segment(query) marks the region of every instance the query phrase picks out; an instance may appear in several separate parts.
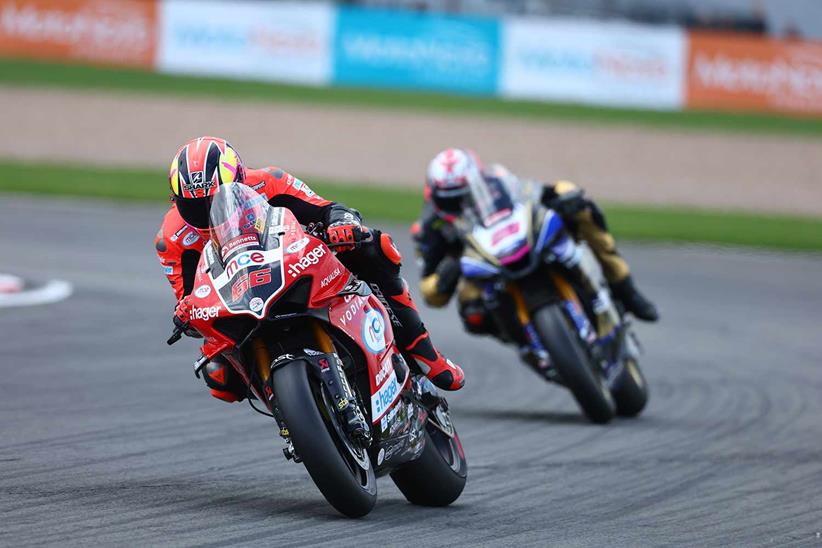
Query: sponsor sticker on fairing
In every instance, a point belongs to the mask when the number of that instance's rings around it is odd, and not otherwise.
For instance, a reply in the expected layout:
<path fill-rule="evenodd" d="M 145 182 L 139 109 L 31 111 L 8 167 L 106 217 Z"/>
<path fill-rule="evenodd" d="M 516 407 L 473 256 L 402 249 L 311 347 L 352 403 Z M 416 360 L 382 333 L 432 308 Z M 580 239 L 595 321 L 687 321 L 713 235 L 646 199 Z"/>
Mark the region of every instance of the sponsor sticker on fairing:
<path fill-rule="evenodd" d="M 382 418 L 380 423 L 381 431 L 385 431 L 388 430 L 391 423 L 397 415 L 403 406 L 401 404 L 397 404 L 387 413 Z"/>
<path fill-rule="evenodd" d="M 199 308 L 195 307 L 191 309 L 190 316 L 190 320 L 201 320 L 206 321 L 217 317 L 219 312 L 219 306 L 212 306 L 205 308 Z"/>
<path fill-rule="evenodd" d="M 208 285 L 200 285 L 194 292 L 195 296 L 200 298 L 204 298 L 211 294 L 211 287 Z"/>
<path fill-rule="evenodd" d="M 375 385 L 378 386 L 386 379 L 390 372 L 394 370 L 392 362 L 392 356 L 390 354 L 386 356 L 381 365 L 381 367 L 375 377 Z"/>
<path fill-rule="evenodd" d="M 228 277 L 232 277 L 238 270 L 246 268 L 254 264 L 263 264 L 265 261 L 265 257 L 263 253 L 258 251 L 254 251 L 252 252 L 245 252 L 235 257 L 226 265 L 225 272 Z"/>
<path fill-rule="evenodd" d="M 340 321 L 344 327 L 348 322 L 352 321 L 358 311 L 363 307 L 366 302 L 366 299 L 353 295 L 346 295 L 344 302 L 349 303 L 346 309 L 340 314 Z"/>
<path fill-rule="evenodd" d="M 322 245 L 318 245 L 303 255 L 298 262 L 289 265 L 288 269 L 288 273 L 294 278 L 301 274 L 309 267 L 318 263 L 320 258 L 326 255 L 326 248 Z"/>
<path fill-rule="evenodd" d="M 221 249 L 221 254 L 224 260 L 229 254 L 235 251 L 250 246 L 259 244 L 259 240 L 256 234 L 245 234 L 228 241 Z"/>
<path fill-rule="evenodd" d="M 341 270 L 338 266 L 333 272 L 322 279 L 321 282 L 320 287 L 323 288 L 327 286 L 335 279 L 341 274 Z"/>
<path fill-rule="evenodd" d="M 366 314 L 363 320 L 362 329 L 362 336 L 368 349 L 372 352 L 376 354 L 384 350 L 385 346 L 385 323 L 381 313 L 375 309 L 371 309 Z"/>
<path fill-rule="evenodd" d="M 392 368 L 387 380 L 371 397 L 372 416 L 375 422 L 381 418 L 386 411 L 397 398 L 399 396 L 401 387 L 397 381 L 396 375 Z"/>
<path fill-rule="evenodd" d="M 295 253 L 301 250 L 306 247 L 310 241 L 308 237 L 303 237 L 303 238 L 289 245 L 286 249 L 286 253 Z"/>
<path fill-rule="evenodd" d="M 255 297 L 249 301 L 249 307 L 252 311 L 257 312 L 259 312 L 263 307 L 264 303 L 262 299 L 258 297 Z"/>
<path fill-rule="evenodd" d="M 173 273 L 173 266 L 163 266 L 163 268 L 164 274 L 168 275 L 172 275 Z"/>

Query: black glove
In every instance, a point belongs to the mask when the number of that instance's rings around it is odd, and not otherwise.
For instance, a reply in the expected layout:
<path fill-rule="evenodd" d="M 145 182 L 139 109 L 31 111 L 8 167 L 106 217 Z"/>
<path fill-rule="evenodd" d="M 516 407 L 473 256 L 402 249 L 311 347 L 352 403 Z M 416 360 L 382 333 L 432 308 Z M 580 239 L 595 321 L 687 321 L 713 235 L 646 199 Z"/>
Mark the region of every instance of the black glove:
<path fill-rule="evenodd" d="M 461 275 L 461 269 L 459 260 L 452 256 L 446 256 L 437 267 L 435 272 L 438 276 L 437 285 L 437 292 L 446 295 L 450 295 L 455 291 Z"/>
<path fill-rule="evenodd" d="M 586 206 L 584 197 L 584 193 L 582 189 L 577 189 L 561 194 L 557 194 L 553 192 L 547 193 L 543 198 L 543 204 L 557 212 L 563 218 L 573 216 L 583 210 Z"/>

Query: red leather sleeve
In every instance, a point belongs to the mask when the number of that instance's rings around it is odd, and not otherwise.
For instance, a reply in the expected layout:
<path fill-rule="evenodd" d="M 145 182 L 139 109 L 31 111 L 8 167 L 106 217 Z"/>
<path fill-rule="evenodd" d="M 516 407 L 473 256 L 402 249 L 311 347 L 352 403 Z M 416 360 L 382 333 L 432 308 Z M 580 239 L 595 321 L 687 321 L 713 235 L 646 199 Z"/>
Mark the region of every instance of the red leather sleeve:
<path fill-rule="evenodd" d="M 155 249 L 163 271 L 172 287 L 175 296 L 178 301 L 188 292 L 190 292 L 196 267 L 196 261 L 192 261 L 195 254 L 198 259 L 204 245 L 204 240 L 198 232 L 183 221 L 176 209 L 172 208 L 165 216 L 161 227 L 155 237 Z"/>
<path fill-rule="evenodd" d="M 306 224 L 313 222 L 326 222 L 325 216 L 328 209 L 335 203 L 321 197 L 311 190 L 309 186 L 292 175 L 278 168 L 272 166 L 261 170 L 247 170 L 250 172 L 247 183 L 264 195 L 273 207 L 288 207 L 301 223 Z"/>

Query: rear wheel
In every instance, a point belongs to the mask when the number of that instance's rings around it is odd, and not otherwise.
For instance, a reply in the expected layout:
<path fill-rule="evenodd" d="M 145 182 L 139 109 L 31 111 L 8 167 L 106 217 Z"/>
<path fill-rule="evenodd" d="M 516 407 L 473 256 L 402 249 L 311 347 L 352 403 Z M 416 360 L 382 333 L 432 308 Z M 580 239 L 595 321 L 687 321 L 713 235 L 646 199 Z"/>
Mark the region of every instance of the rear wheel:
<path fill-rule="evenodd" d="M 634 417 L 640 414 L 646 405 L 648 398 L 648 387 L 645 379 L 637 362 L 631 358 L 624 359 L 624 367 L 618 378 L 614 381 L 614 386 L 611 391 L 616 403 L 617 414 L 626 417 Z"/>
<path fill-rule="evenodd" d="M 431 413 L 436 415 L 427 423 L 425 434 L 425 447 L 419 458 L 391 472 L 391 478 L 409 502 L 419 505 L 430 506 L 446 506 L 454 502 L 463 491 L 467 477 L 467 463 L 459 437 L 446 414 L 446 423 L 444 428 L 437 419 L 437 415 L 447 412 L 438 408 Z"/>
<path fill-rule="evenodd" d="M 375 504 L 377 493 L 375 474 L 366 451 L 352 443 L 345 434 L 330 403 L 330 399 L 318 380 L 309 374 L 309 364 L 302 360 L 297 360 L 273 371 L 272 381 L 278 407 L 288 428 L 291 440 L 307 471 L 328 502 L 337 510 L 348 517 L 360 517 L 369 513 Z"/>
<path fill-rule="evenodd" d="M 548 305 L 536 311 L 533 317 L 537 330 L 564 384 L 571 392 L 588 419 L 595 423 L 603 424 L 609 422 L 615 415 L 615 402 L 602 375 L 585 350 L 565 314 L 558 305 Z"/>

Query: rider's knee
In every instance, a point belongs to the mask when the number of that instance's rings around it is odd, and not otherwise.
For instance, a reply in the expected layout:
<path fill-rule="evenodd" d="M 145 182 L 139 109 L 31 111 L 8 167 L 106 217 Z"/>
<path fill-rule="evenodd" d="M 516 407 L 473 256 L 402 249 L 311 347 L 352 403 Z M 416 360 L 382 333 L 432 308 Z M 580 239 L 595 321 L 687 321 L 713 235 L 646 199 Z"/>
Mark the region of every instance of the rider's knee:
<path fill-rule="evenodd" d="M 214 397 L 229 402 L 242 401 L 245 397 L 246 388 L 242 380 L 230 364 L 221 357 L 217 357 L 206 365 L 203 369 L 203 377 L 206 384 Z"/>

